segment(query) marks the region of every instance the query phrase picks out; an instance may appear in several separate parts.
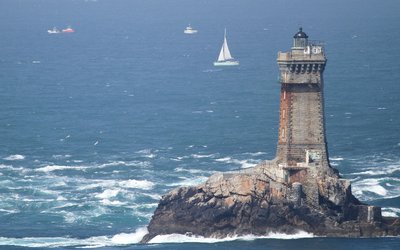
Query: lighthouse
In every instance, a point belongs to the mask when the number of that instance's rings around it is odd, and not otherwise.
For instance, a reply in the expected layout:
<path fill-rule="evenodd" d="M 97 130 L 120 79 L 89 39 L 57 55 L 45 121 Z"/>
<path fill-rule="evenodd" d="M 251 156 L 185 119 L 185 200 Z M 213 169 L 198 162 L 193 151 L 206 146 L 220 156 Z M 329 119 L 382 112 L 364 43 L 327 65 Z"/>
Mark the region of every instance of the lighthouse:
<path fill-rule="evenodd" d="M 277 60 L 280 72 L 280 83 L 281 87 L 280 96 L 280 116 L 278 142 L 276 160 L 287 168 L 300 168 L 302 167 L 322 169 L 329 168 L 329 161 L 325 131 L 323 81 L 323 74 L 327 60 L 324 52 L 324 48 L 322 42 L 313 42 L 308 39 L 308 35 L 300 28 L 293 38 L 293 45 L 290 51 L 286 52 L 279 52 Z"/>

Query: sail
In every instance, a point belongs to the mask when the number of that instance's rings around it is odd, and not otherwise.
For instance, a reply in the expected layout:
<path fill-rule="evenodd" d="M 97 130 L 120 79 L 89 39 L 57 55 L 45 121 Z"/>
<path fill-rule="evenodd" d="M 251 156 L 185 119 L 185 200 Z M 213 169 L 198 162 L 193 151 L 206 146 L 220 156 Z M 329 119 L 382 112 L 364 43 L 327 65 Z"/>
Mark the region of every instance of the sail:
<path fill-rule="evenodd" d="M 229 50 L 229 48 L 227 43 L 226 34 L 226 30 L 224 36 L 224 41 L 220 52 L 218 57 L 218 61 L 224 61 L 233 59 Z"/>
<path fill-rule="evenodd" d="M 226 35 L 224 38 L 223 49 L 224 59 L 227 60 L 233 59 L 233 57 L 232 57 L 230 52 L 229 49 L 227 42 Z"/>
<path fill-rule="evenodd" d="M 223 44 L 219 54 L 217 62 L 218 61 L 225 61 L 224 52 L 224 46 Z"/>

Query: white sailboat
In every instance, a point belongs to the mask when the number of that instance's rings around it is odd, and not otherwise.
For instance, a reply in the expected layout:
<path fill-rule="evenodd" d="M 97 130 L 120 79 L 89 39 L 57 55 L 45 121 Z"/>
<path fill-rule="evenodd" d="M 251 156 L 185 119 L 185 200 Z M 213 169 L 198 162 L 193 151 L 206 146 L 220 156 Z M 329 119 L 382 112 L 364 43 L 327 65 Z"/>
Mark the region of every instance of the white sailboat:
<path fill-rule="evenodd" d="M 234 66 L 239 65 L 239 61 L 234 59 L 231 54 L 227 43 L 226 34 L 226 30 L 225 28 L 224 39 L 223 44 L 217 60 L 217 61 L 214 62 L 214 66 Z"/>

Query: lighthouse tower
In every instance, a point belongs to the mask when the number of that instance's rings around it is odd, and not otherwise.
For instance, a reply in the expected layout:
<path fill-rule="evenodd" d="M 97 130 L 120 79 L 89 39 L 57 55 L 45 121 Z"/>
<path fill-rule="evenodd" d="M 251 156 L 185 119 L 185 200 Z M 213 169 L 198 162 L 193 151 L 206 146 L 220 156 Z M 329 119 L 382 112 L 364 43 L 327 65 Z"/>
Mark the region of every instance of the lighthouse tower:
<path fill-rule="evenodd" d="M 320 169 L 329 167 L 328 153 L 326 143 L 324 113 L 323 76 L 323 72 L 327 61 L 322 43 L 313 42 L 309 41 L 306 33 L 300 28 L 298 32 L 294 35 L 293 46 L 289 52 L 279 52 L 277 60 L 280 71 L 280 82 L 281 86 L 280 103 L 280 118 L 279 133 L 277 151 L 277 162 L 289 168 L 293 168 L 305 166 L 318 168 Z"/>

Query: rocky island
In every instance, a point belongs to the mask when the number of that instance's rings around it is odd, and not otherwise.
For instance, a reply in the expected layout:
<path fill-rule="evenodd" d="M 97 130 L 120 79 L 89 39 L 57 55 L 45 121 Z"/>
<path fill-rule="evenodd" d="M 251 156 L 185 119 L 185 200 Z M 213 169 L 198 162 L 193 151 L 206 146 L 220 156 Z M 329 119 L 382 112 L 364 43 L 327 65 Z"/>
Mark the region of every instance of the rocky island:
<path fill-rule="evenodd" d="M 236 235 L 266 235 L 272 232 L 292 234 L 302 230 L 319 236 L 346 237 L 370 237 L 400 235 L 400 217 L 382 217 L 380 207 L 363 204 L 352 195 L 350 181 L 341 178 L 337 170 L 330 167 L 325 132 L 323 89 L 323 73 L 327 61 L 322 44 L 310 42 L 307 35 L 301 29 L 294 35 L 293 46 L 289 52 L 278 52 L 278 62 L 280 73 L 281 92 L 280 101 L 280 121 L 276 159 L 262 162 L 253 168 L 235 172 L 213 174 L 204 184 L 193 187 L 180 187 L 163 196 L 148 227 L 148 233 L 142 240 L 143 244 L 148 242 L 157 235 L 174 234 L 172 233 L 221 238 Z"/>

